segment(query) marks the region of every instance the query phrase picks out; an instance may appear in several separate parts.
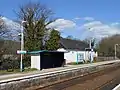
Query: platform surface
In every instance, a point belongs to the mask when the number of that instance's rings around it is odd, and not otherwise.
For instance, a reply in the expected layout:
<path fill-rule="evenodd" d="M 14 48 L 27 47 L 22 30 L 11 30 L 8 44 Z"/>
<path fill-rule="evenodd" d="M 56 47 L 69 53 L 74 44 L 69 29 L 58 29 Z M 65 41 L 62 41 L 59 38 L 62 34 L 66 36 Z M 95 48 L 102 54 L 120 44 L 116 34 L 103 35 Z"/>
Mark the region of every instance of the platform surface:
<path fill-rule="evenodd" d="M 23 77 L 25 77 L 23 78 L 33 76 L 40 75 L 44 75 L 49 74 L 55 72 L 53 73 L 58 72 L 62 72 L 63 71 L 72 69 L 77 68 L 82 68 L 94 66 L 102 65 L 116 62 L 120 62 L 120 60 L 109 60 L 111 61 L 107 61 L 92 63 L 86 64 L 72 65 L 67 65 L 64 67 L 52 68 L 48 69 L 44 69 L 40 71 L 25 72 L 24 74 L 24 72 L 22 73 L 10 74 L 6 75 L 8 74 L 4 75 L 0 75 L 0 83 L 4 82 L 5 81 L 12 80 L 16 78 L 16 79 L 19 78 L 19 79 Z"/>

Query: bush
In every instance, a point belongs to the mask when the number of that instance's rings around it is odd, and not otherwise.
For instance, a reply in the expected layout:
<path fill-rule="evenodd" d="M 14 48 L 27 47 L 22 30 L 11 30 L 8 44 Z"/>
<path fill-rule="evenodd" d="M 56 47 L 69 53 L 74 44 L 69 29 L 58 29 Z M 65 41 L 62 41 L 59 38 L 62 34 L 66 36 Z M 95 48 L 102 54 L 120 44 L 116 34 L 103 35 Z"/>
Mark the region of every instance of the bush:
<path fill-rule="evenodd" d="M 97 62 L 97 57 L 94 57 L 93 62 Z"/>
<path fill-rule="evenodd" d="M 2 58 L 1 56 L 0 61 L 0 70 L 14 71 L 16 69 L 20 69 L 20 58 L 16 59 L 12 60 L 14 59 L 9 57 L 10 58 Z M 26 55 L 23 57 L 23 68 L 26 67 L 30 67 L 31 63 L 30 58 L 30 56 Z"/>
<path fill-rule="evenodd" d="M 30 67 L 31 65 L 31 59 L 29 55 L 25 55 L 25 56 L 23 60 L 24 67 Z"/>
<path fill-rule="evenodd" d="M 1 63 L 0 67 L 0 71 L 1 70 L 13 71 L 14 69 L 18 69 L 20 66 L 20 64 L 19 60 L 12 60 L 9 58 L 5 59 L 2 59 L 0 65 Z"/>

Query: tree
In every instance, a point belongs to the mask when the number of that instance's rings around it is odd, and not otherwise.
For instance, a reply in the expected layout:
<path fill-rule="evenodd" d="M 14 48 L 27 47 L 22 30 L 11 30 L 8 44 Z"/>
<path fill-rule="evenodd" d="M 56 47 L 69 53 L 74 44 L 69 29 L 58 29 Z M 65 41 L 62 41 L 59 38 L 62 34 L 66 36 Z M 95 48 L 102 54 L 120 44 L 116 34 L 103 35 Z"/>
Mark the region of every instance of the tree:
<path fill-rule="evenodd" d="M 10 26 L 9 28 L 6 24 L 6 23 L 3 18 L 4 18 L 1 14 L 0 17 L 0 39 L 8 39 L 12 38 L 10 31 L 11 32 Z"/>
<path fill-rule="evenodd" d="M 89 44 L 90 42 L 90 40 L 91 39 L 87 38 L 83 40 L 85 43 Z"/>
<path fill-rule="evenodd" d="M 18 13 L 19 18 L 22 20 L 26 21 L 26 23 L 24 25 L 24 34 L 25 38 L 24 36 L 25 40 L 25 49 L 30 51 L 35 50 L 42 50 L 43 48 L 43 38 L 45 34 L 48 29 L 47 26 L 53 22 L 54 20 L 52 18 L 52 14 L 53 14 L 51 10 L 48 9 L 44 6 L 39 3 L 29 3 L 25 5 L 20 7 L 20 11 Z"/>
<path fill-rule="evenodd" d="M 1 58 L 2 53 L 3 52 L 1 48 L 4 46 L 4 41 L 2 39 L 4 34 L 8 32 L 5 30 L 5 24 L 2 18 L 2 16 L 0 16 L 0 52 L 1 50 L 0 55 Z"/>
<path fill-rule="evenodd" d="M 0 16 L 0 37 L 3 36 L 6 32 L 7 34 L 7 30 L 5 30 L 5 23 L 2 18 L 2 16 Z"/>
<path fill-rule="evenodd" d="M 60 34 L 59 32 L 53 29 L 50 34 L 50 37 L 48 41 L 46 42 L 45 47 L 47 50 L 57 50 L 59 48 Z"/>
<path fill-rule="evenodd" d="M 0 15 L 0 29 L 2 29 L 3 25 L 3 21 Z"/>
<path fill-rule="evenodd" d="M 91 41 L 91 46 L 92 48 L 96 48 L 96 39 L 95 38 L 91 39 L 93 38 L 87 38 L 83 40 L 84 42 L 90 45 L 90 39 Z"/>
<path fill-rule="evenodd" d="M 114 56 L 114 50 L 115 52 L 114 47 L 115 44 L 120 44 L 119 40 L 120 42 L 120 35 L 113 35 L 113 36 L 105 38 L 104 38 L 99 42 L 98 49 L 98 54 L 104 56 Z M 120 47 L 119 49 L 120 46 L 117 46 L 117 57 L 120 57 Z"/>
<path fill-rule="evenodd" d="M 72 35 L 69 35 L 65 38 L 70 39 L 74 39 Z"/>

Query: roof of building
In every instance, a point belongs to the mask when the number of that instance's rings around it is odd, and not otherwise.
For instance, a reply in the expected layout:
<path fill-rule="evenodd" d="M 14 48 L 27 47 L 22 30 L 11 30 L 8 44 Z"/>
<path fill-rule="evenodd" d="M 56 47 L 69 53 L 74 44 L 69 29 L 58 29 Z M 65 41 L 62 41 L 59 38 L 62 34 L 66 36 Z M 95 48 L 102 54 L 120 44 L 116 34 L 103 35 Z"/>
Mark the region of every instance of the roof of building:
<path fill-rule="evenodd" d="M 78 51 L 84 51 L 86 47 L 87 48 L 90 46 L 88 44 L 82 41 L 78 40 L 74 40 L 63 38 L 60 39 L 60 43 L 65 49 L 74 50 L 78 50 L 76 51 L 80 50 Z"/>
<path fill-rule="evenodd" d="M 50 53 L 54 52 L 52 53 L 60 52 L 65 53 L 65 51 L 54 51 L 42 50 L 38 50 L 40 51 L 35 51 L 27 52 L 27 54 L 38 54 L 46 52 L 50 52 Z"/>

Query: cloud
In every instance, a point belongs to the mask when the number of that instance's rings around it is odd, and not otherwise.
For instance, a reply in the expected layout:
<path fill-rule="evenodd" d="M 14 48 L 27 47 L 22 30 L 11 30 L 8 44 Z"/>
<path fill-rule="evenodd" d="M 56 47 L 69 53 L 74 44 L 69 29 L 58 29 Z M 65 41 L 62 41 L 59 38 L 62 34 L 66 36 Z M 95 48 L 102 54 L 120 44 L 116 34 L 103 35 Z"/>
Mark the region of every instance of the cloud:
<path fill-rule="evenodd" d="M 5 17 L 1 17 L 1 19 L 4 21 L 5 27 L 4 31 L 5 29 L 6 31 L 6 33 L 2 36 L 6 39 L 11 39 L 14 40 L 12 39 L 16 40 L 18 35 L 21 31 L 21 27 L 19 23 L 15 22 L 14 21 L 9 19 Z"/>
<path fill-rule="evenodd" d="M 120 34 L 120 23 L 117 23 L 105 24 L 100 21 L 91 21 L 93 22 L 89 22 L 84 24 L 79 28 L 84 30 L 82 37 L 92 37 L 100 39 L 101 38 L 110 36 L 116 34 Z"/>
<path fill-rule="evenodd" d="M 79 17 L 75 17 L 77 18 L 74 18 L 74 20 L 78 20 L 82 18 Z"/>
<path fill-rule="evenodd" d="M 79 18 L 81 17 L 77 17 L 73 19 L 76 20 L 82 20 L 89 21 L 93 21 L 95 19 L 92 17 L 83 17 Z"/>
<path fill-rule="evenodd" d="M 91 17 L 84 17 L 83 19 L 87 21 L 93 21 L 95 19 Z"/>
<path fill-rule="evenodd" d="M 56 21 L 50 24 L 49 24 L 48 28 L 54 28 L 58 30 L 62 30 L 69 29 L 76 27 L 76 23 L 72 22 L 74 21 L 63 19 L 57 19 Z"/>
<path fill-rule="evenodd" d="M 76 22 L 75 22 L 72 20 L 62 19 L 58 19 L 54 22 L 49 25 L 48 28 L 54 28 L 60 31 L 60 32 L 64 32 L 61 34 L 65 36 L 72 35 L 74 37 L 81 39 L 83 39 L 93 37 L 97 39 L 101 39 L 101 38 L 110 36 L 116 34 L 120 34 L 120 23 L 118 22 L 108 23 L 110 24 L 106 23 L 103 22 L 99 21 L 98 21 L 93 18 L 89 17 L 85 17 L 81 18 L 77 17 L 76 20 Z M 5 23 L 10 31 L 11 31 L 10 34 L 14 35 L 14 34 L 18 35 L 15 33 L 19 33 L 18 30 L 19 32 L 21 28 L 19 23 L 14 22 L 14 21 L 9 19 L 5 17 L 1 18 L 5 21 Z M 85 21 L 83 20 L 87 20 L 90 22 L 82 22 L 82 23 L 77 21 L 78 19 L 82 20 Z M 70 30 L 72 31 L 69 31 Z"/>
<path fill-rule="evenodd" d="M 14 21 L 9 19 L 5 17 L 2 17 L 2 19 L 5 23 L 6 27 L 8 27 L 8 29 L 12 30 L 10 29 L 14 30 L 18 30 L 19 29 L 20 31 L 21 28 L 19 23 L 15 22 Z"/>
<path fill-rule="evenodd" d="M 80 27 L 79 25 L 80 23 L 71 21 L 71 20 L 62 19 L 58 19 L 54 22 L 49 25 L 49 27 L 56 28 L 54 29 L 61 30 L 66 33 L 73 36 L 73 37 L 77 37 L 81 39 L 90 38 L 90 37 L 94 38 L 93 37 L 97 39 L 101 39 L 101 38 L 110 36 L 116 34 L 120 34 L 120 23 L 118 22 L 113 23 L 109 24 L 99 21 L 98 21 L 91 17 L 85 17 L 81 18 L 77 17 L 73 19 L 76 20 L 80 20 L 78 19 L 83 20 L 90 21 L 88 22 L 81 23 L 81 25 Z M 70 32 L 65 30 L 70 29 L 73 31 Z"/>
<path fill-rule="evenodd" d="M 116 22 L 111 24 L 113 26 L 120 25 L 120 23 Z"/>
<path fill-rule="evenodd" d="M 99 26 L 99 27 L 104 25 L 99 21 L 91 21 L 93 22 L 86 23 L 81 26 L 81 28 L 83 28 L 84 30 L 84 28 L 89 30 Z"/>

